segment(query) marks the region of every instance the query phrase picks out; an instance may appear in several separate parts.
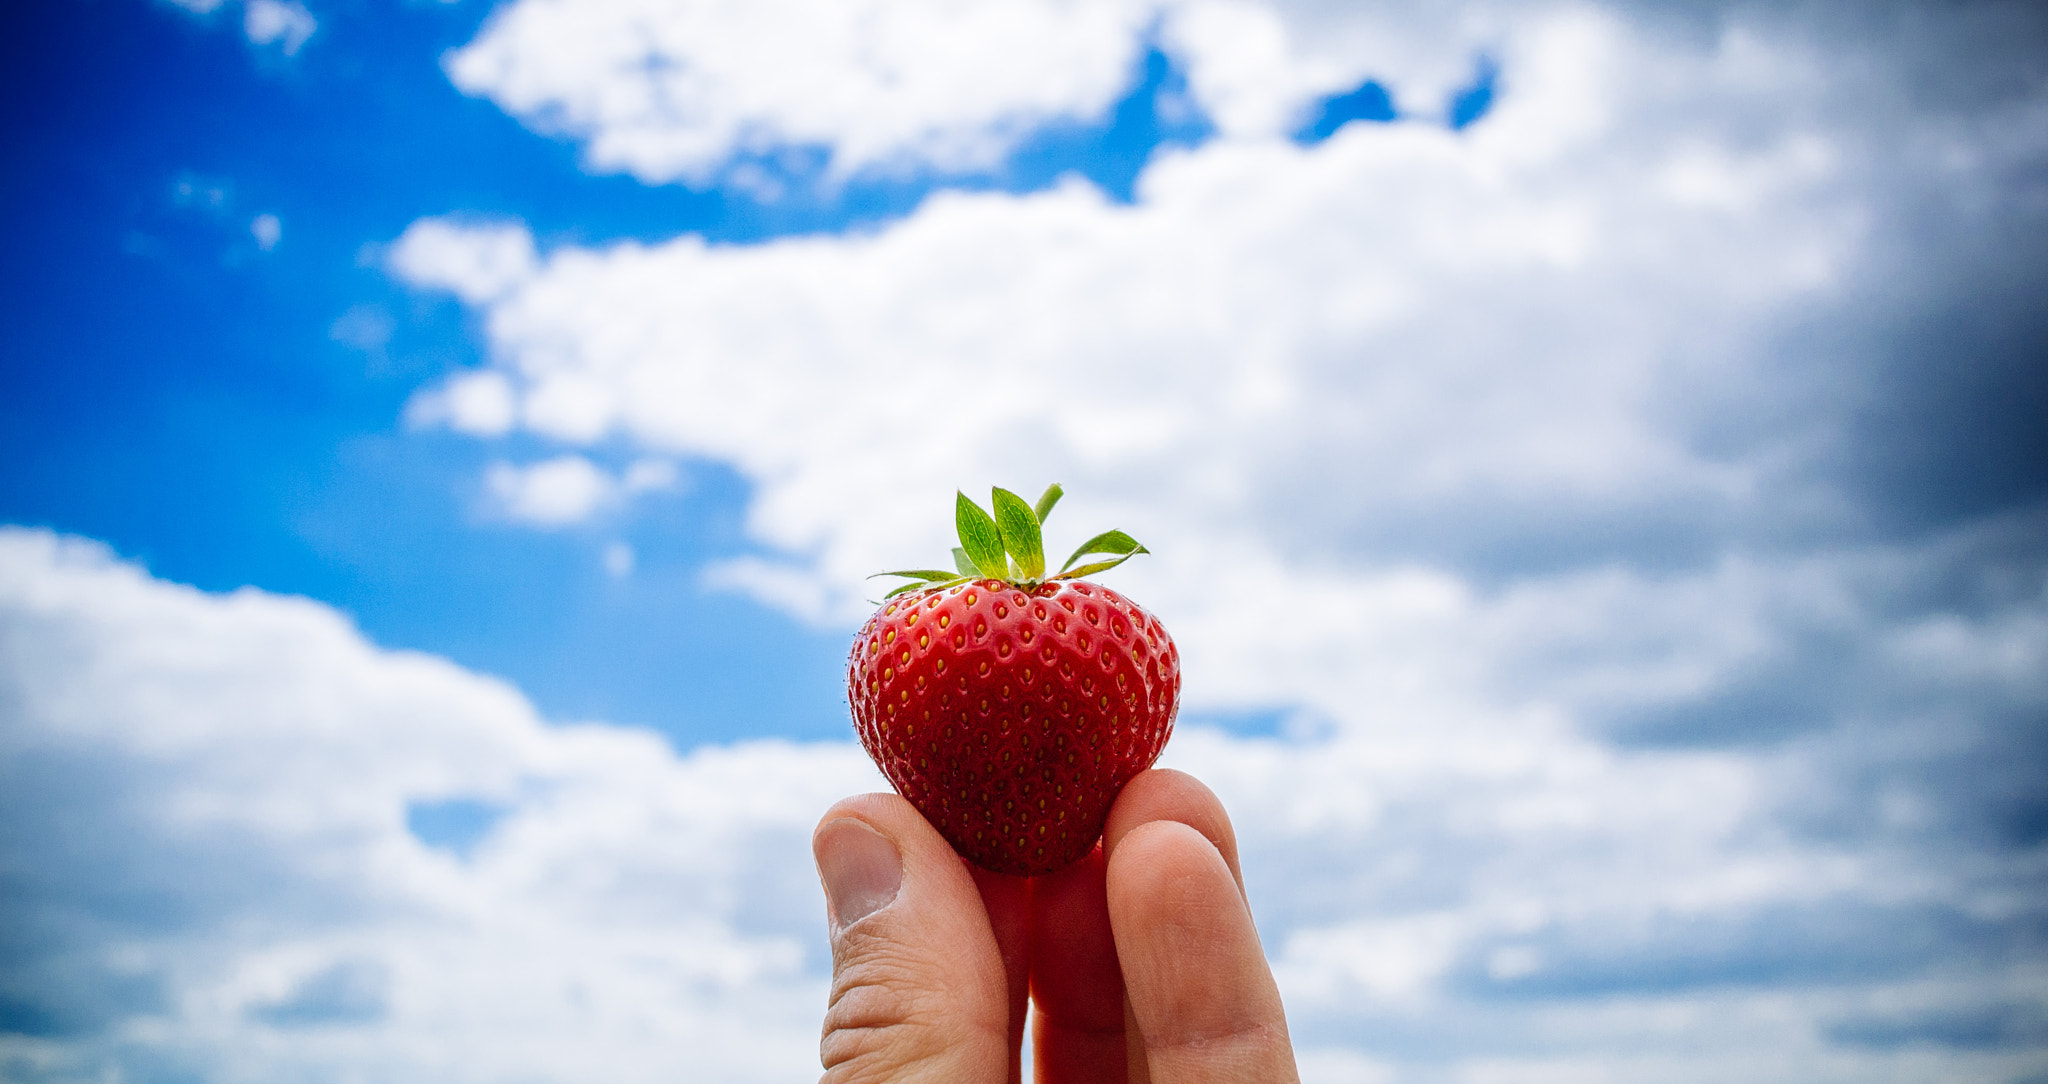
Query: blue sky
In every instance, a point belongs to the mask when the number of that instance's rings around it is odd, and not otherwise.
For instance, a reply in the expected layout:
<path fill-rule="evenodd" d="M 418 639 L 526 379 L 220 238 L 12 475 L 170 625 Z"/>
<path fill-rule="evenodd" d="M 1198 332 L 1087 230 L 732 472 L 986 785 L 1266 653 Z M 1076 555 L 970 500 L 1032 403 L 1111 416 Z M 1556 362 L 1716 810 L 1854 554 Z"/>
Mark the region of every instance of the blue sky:
<path fill-rule="evenodd" d="M 521 681 L 557 714 L 647 721 L 691 742 L 769 728 L 816 736 L 835 732 L 830 666 L 839 644 L 658 573 L 661 566 L 744 546 L 733 525 L 744 482 L 710 469 L 682 507 L 652 508 L 634 535 L 652 572 L 633 593 L 608 592 L 588 538 L 539 536 L 472 522 L 456 498 L 479 459 L 470 448 L 403 433 L 395 423 L 406 397 L 420 381 L 475 359 L 462 312 L 409 298 L 357 252 L 395 236 L 415 217 L 454 209 L 518 217 L 553 235 L 615 238 L 700 230 L 755 237 L 771 225 L 720 198 L 580 172 L 572 145 L 535 138 L 498 110 L 455 92 L 436 66 L 440 52 L 466 39 L 485 12 L 478 7 L 380 6 L 333 12 L 302 56 L 283 58 L 251 50 L 228 17 L 197 18 L 165 4 L 27 6 L 10 12 L 16 163 L 9 229 L 17 346 L 8 372 L 4 517 L 103 538 L 168 577 L 218 590 L 247 584 L 324 599 L 348 611 L 383 642 L 436 651 Z M 757 652 L 748 641 L 775 640 L 807 662 L 769 684 L 723 679 L 782 652 Z M 368 352 L 329 333 L 351 311 L 375 314 L 391 340 Z M 248 224 L 259 214 L 276 214 L 289 232 L 270 253 L 257 248 Z M 714 706 L 676 692 L 709 684 L 727 689 Z M 112 301 L 119 318 L 79 319 Z M 730 639 L 696 631 L 711 623 L 734 630 Z"/>
<path fill-rule="evenodd" d="M 824 952 L 804 840 L 819 809 L 878 780 L 848 738 L 839 667 L 877 570 L 943 556 L 953 488 L 1067 486 L 1048 547 L 1121 525 L 1155 551 L 1113 574 L 1173 629 L 1187 659 L 1187 702 L 1167 760 L 1207 778 L 1237 815 L 1253 900 L 1311 1080 L 2047 1080 L 2048 368 L 2043 19 L 2020 6 L 1326 5 L 1271 0 L 808 4 L 95 0 L 6 10 L 8 350 L 0 380 L 0 1018 L 0 1080 L 245 1079 L 650 1078 L 787 1079 L 811 1072 Z"/>

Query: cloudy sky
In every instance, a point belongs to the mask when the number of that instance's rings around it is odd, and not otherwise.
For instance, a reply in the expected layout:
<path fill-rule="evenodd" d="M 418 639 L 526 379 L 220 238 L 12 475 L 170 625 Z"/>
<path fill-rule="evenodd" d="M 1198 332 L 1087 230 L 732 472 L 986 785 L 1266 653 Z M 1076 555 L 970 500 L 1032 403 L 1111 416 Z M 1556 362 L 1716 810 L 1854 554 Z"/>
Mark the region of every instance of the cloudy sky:
<path fill-rule="evenodd" d="M 830 800 L 881 783 L 851 740 L 839 669 L 875 570 L 943 560 L 954 489 L 1067 487 L 1048 548 L 1119 525 L 1156 551 L 1110 575 L 1174 630 L 1187 664 L 1182 723 L 1165 759 L 1210 781 L 1238 818 L 1249 889 L 1311 1082 L 2048 1081 L 2048 52 L 2048 19 L 2024 4 L 1255 3 L 1250 0 L 455 0 L 83 0 L 6 8 L 5 350 L 0 376 L 0 1081 L 794 1081 L 814 1076 L 827 955 L 806 836 Z"/>

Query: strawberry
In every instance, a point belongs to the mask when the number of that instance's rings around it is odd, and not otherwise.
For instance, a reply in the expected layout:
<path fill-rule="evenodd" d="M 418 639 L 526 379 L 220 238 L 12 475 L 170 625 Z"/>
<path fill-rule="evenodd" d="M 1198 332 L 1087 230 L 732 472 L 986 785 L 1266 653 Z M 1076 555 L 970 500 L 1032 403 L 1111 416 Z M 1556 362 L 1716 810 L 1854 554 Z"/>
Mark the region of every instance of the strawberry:
<path fill-rule="evenodd" d="M 859 739 L 890 781 L 962 855 L 988 870 L 1013 875 L 1043 875 L 1085 856 L 1099 838 L 1109 806 L 1125 783 L 1154 763 L 1172 731 L 1180 689 L 1179 656 L 1171 638 L 1155 618 L 1117 592 L 1080 580 L 1147 550 L 1121 531 L 1107 531 L 1082 544 L 1057 574 L 1047 578 L 1040 527 L 1063 491 L 1053 484 L 1034 508 L 1006 489 L 992 490 L 993 517 L 961 493 L 956 500 L 956 571 L 924 570 L 883 573 L 911 580 L 893 591 L 855 639 L 848 666 L 849 699 Z M 1108 556 L 1075 568 L 1077 560 Z"/>

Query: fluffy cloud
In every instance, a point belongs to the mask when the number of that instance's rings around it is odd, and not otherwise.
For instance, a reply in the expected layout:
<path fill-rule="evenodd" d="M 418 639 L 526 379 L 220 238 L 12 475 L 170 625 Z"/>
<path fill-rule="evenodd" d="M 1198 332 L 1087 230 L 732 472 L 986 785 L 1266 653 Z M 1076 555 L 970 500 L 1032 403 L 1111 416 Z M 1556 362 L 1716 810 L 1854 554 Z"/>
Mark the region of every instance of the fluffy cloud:
<path fill-rule="evenodd" d="M 318 29 L 318 21 L 306 7 L 295 0 L 246 0 L 243 8 L 242 29 L 249 42 L 254 45 L 275 47 L 286 56 L 293 56 Z M 224 6 L 225 0 L 170 0 L 174 4 L 196 15 L 208 15 Z"/>
<path fill-rule="evenodd" d="M 517 691 L 434 658 L 375 649 L 339 615 L 315 603 L 245 591 L 218 597 L 155 581 L 96 546 L 38 532 L 0 531 L 0 835 L 8 918 L 0 1071 L 9 1080 L 66 1080 L 181 1071 L 214 1080 L 338 1079 L 553 1080 L 792 1079 L 812 1066 L 822 985 L 819 898 L 806 847 L 812 818 L 835 797 L 879 782 L 855 748 L 762 743 L 677 755 L 651 734 L 599 726 L 545 727 Z M 451 813 L 471 823 L 465 839 L 419 828 Z"/>
<path fill-rule="evenodd" d="M 747 182 L 765 168 L 811 168 L 810 155 L 822 156 L 827 177 L 928 170 L 969 174 L 993 168 L 1023 139 L 1048 126 L 1097 120 L 1124 91 L 1147 44 L 1161 44 L 1177 56 L 1209 117 L 1226 136 L 1269 136 L 1297 127 L 1315 97 L 1348 89 L 1370 75 L 1395 84 L 1397 106 L 1413 116 L 1441 117 L 1453 93 L 1473 79 L 1476 58 L 1512 32 L 1520 5 L 1251 3 L 1240 0 L 1119 0 L 1110 4 L 1047 0 L 863 2 L 817 6 L 794 0 L 735 5 L 705 2 L 519 0 L 500 9 L 477 38 L 447 59 L 448 75 L 464 91 L 489 98 L 536 129 L 583 139 L 591 166 L 654 182 Z"/>
<path fill-rule="evenodd" d="M 317 29 L 317 21 L 305 7 L 290 0 L 247 0 L 244 16 L 244 32 L 251 42 L 260 45 L 274 45 L 287 56 L 295 54 Z"/>
<path fill-rule="evenodd" d="M 1094 116 L 1116 100 L 1138 55 L 1136 39 L 1150 14 L 1148 3 L 1005 0 L 968 4 L 939 0 L 814 5 L 791 0 L 764 0 L 746 4 L 523 0 L 498 11 L 477 39 L 448 58 L 453 82 L 544 128 L 586 137 L 592 164 L 652 181 L 709 181 L 733 160 L 824 148 L 837 175 L 881 168 L 973 170 L 993 166 L 1016 140 L 1052 119 Z"/>
<path fill-rule="evenodd" d="M 652 449 L 731 463 L 759 486 L 750 523 L 761 542 L 807 559 L 776 573 L 811 577 L 825 613 L 851 618 L 865 573 L 944 546 L 944 492 L 965 481 L 1062 479 L 1076 496 L 1069 519 L 1115 518 L 1144 537 L 1166 538 L 1162 591 L 1247 564 L 1397 578 L 1418 561 L 1483 576 L 1620 560 L 1699 564 L 1730 547 L 1854 533 L 1870 521 L 1847 450 L 1858 420 L 1910 399 L 1932 357 L 1885 358 L 1867 340 L 1904 307 L 1965 303 L 1978 283 L 1955 269 L 2023 219 L 2026 202 L 1998 179 L 2041 158 L 2041 142 L 2014 134 L 2038 106 L 2024 98 L 1973 105 L 1975 129 L 1959 129 L 1950 110 L 1893 111 L 1906 73 L 1852 62 L 1836 73 L 1807 39 L 1734 27 L 1707 41 L 1668 42 L 1607 14 L 1568 8 L 1503 25 L 1501 102 L 1479 127 L 1455 133 L 1434 122 L 1348 127 L 1317 147 L 1248 135 L 1162 156 L 1141 177 L 1136 205 L 1119 206 L 1079 182 L 1033 195 L 937 194 L 908 219 L 866 236 L 792 238 L 744 247 L 693 239 L 557 251 L 540 263 L 521 234 L 426 220 L 395 246 L 392 265 L 412 283 L 449 289 L 482 309 L 495 366 L 446 390 L 512 404 L 473 412 L 477 432 L 511 424 L 572 445 L 621 435 Z M 1939 214 L 1947 236 L 1924 238 L 1915 219 Z"/>
<path fill-rule="evenodd" d="M 532 239 L 521 226 L 507 223 L 463 223 L 429 219 L 413 224 L 393 247 L 388 260 L 392 271 L 403 278 L 431 281 L 455 292 L 462 300 L 474 304 L 494 301 L 535 273 L 538 258 Z"/>
<path fill-rule="evenodd" d="M 514 690 L 431 657 L 377 649 L 323 605 L 247 591 L 215 596 L 155 580 L 91 543 L 10 529 L 0 534 L 0 854 L 10 917 L 0 1061 L 10 1080 L 55 1081 L 180 1071 L 212 1079 L 637 1079 L 782 1080 L 809 1074 L 823 994 L 821 912 L 804 845 L 810 821 L 833 797 L 881 782 L 854 746 L 762 742 L 676 754 L 650 734 L 598 725 L 546 726 Z M 2014 829 L 1985 762 L 2014 748 L 1970 713 L 1990 695 L 2036 714 L 2047 700 L 2048 598 L 1886 627 L 1866 647 L 1884 716 L 1762 750 L 1625 748 L 1577 726 L 1555 702 L 1506 711 L 1483 695 L 1446 695 L 1334 731 L 1304 720 L 1267 740 L 1184 726 L 1167 758 L 1214 783 L 1237 817 L 1252 892 L 1311 1080 L 1537 1079 L 1867 1081 L 2010 1076 L 2048 1060 L 2048 973 L 2026 948 L 2042 920 L 2039 864 L 1985 836 Z M 1702 595 L 1843 594 L 1840 580 L 1801 584 L 1733 568 Z M 1894 574 L 1940 576 L 1976 539 L 1889 558 Z M 1952 800 L 1938 776 L 1962 769 L 1986 792 L 1978 810 Z M 1597 589 L 1619 606 L 1656 592 L 1620 582 Z M 1843 793 L 1841 764 L 1865 765 L 1868 794 Z"/>
<path fill-rule="evenodd" d="M 521 467 L 503 462 L 492 464 L 486 476 L 487 488 L 501 511 L 509 518 L 544 527 L 559 527 L 588 520 L 596 514 L 610 510 L 631 497 L 646 492 L 674 488 L 679 478 L 673 463 L 657 459 L 636 460 L 616 477 L 582 456 L 569 454 Z"/>

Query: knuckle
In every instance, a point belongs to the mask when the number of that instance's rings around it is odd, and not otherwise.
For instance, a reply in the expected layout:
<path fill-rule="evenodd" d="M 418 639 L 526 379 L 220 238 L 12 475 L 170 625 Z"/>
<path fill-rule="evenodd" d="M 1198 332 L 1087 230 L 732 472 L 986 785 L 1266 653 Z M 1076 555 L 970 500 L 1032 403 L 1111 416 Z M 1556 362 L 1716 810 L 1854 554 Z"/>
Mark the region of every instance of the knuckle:
<path fill-rule="evenodd" d="M 824 1084 L 852 1084 L 915 1078 L 915 1071 L 945 1058 L 955 1046 L 952 1033 L 956 1028 L 943 990 L 934 989 L 925 970 L 886 942 L 842 946 L 822 1030 L 820 1050 Z"/>
<path fill-rule="evenodd" d="M 1162 1042 L 1146 1041 L 1147 1056 L 1177 1066 L 1200 1065 L 1213 1079 L 1252 1080 L 1279 1082 L 1297 1080 L 1290 1040 L 1284 1026 L 1258 1022 L 1185 1033 Z"/>

